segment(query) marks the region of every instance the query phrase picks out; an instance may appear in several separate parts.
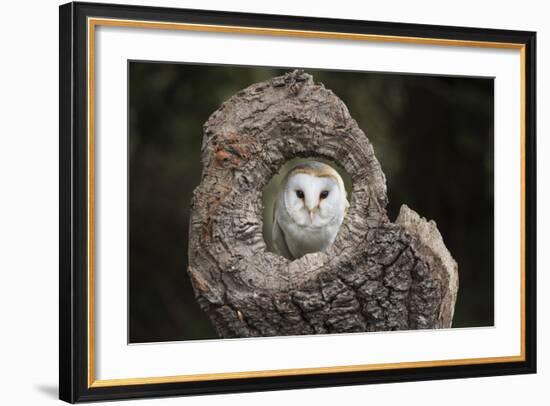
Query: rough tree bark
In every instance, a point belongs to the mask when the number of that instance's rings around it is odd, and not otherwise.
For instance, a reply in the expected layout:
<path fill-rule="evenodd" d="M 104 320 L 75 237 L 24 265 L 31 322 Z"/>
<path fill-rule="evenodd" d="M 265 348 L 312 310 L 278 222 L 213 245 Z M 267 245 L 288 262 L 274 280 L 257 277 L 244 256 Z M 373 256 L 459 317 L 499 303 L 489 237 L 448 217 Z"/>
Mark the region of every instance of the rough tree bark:
<path fill-rule="evenodd" d="M 404 205 L 395 223 L 389 222 L 385 209 L 387 202 L 385 178 L 368 139 L 350 115 L 346 106 L 333 92 L 314 82 L 309 74 L 297 70 L 244 89 L 226 101 L 205 123 L 202 150 L 203 173 L 201 183 L 194 192 L 190 230 L 189 261 L 188 269 L 198 301 L 213 323 L 221 337 L 242 337 L 437 328 L 451 327 L 458 286 L 458 266 L 446 248 L 434 222 L 429 222 Z M 351 206 L 334 244 L 325 252 L 309 254 L 293 262 L 267 251 L 262 234 L 262 189 L 284 163 L 297 156 L 326 158 L 344 168 L 352 178 Z"/>

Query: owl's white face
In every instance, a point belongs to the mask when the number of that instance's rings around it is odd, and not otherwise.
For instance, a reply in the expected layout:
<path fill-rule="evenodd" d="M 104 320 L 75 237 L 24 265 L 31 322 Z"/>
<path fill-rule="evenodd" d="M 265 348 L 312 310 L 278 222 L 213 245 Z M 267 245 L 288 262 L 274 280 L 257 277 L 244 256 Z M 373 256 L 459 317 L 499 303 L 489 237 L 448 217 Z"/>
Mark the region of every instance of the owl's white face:
<path fill-rule="evenodd" d="M 285 187 L 284 198 L 284 202 L 288 213 L 296 224 L 300 226 L 313 228 L 324 227 L 336 218 L 344 213 L 347 203 L 346 194 L 345 190 L 341 190 L 338 181 L 332 177 L 320 177 L 305 173 L 297 173 L 289 177 Z"/>

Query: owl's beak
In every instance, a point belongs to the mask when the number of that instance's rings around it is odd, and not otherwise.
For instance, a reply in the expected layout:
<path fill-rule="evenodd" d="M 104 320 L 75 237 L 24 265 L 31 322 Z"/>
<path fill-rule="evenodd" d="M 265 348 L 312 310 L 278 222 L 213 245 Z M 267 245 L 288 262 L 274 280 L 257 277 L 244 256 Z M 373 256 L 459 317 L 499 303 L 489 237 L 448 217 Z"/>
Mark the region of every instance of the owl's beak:
<path fill-rule="evenodd" d="M 314 210 L 309 210 L 309 215 L 311 223 L 313 222 L 314 214 Z"/>

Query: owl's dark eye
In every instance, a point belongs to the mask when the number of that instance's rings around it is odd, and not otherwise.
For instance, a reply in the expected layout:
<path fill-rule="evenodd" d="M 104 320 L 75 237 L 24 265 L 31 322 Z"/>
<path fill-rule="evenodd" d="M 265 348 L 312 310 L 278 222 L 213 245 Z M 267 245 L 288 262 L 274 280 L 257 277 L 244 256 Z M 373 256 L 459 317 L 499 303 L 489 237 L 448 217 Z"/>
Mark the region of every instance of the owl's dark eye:
<path fill-rule="evenodd" d="M 323 191 L 320 194 L 320 199 L 324 199 L 328 197 L 329 193 L 329 191 L 325 191 L 327 190 Z"/>
<path fill-rule="evenodd" d="M 305 197 L 303 191 L 301 190 L 296 190 L 296 195 L 299 199 L 303 199 Z"/>

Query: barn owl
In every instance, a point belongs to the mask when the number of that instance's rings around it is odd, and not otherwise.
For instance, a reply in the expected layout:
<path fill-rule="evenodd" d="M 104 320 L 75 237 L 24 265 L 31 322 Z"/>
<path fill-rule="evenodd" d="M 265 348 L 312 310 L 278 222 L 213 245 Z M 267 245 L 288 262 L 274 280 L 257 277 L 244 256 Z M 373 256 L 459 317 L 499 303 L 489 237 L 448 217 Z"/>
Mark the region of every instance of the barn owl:
<path fill-rule="evenodd" d="M 337 171 L 327 164 L 315 161 L 311 161 L 294 166 L 287 174 L 277 195 L 273 213 L 273 224 L 272 235 L 275 249 L 277 253 L 289 259 L 297 259 L 308 253 L 323 251 L 333 243 L 344 218 L 345 212 L 349 206 L 343 181 Z"/>

